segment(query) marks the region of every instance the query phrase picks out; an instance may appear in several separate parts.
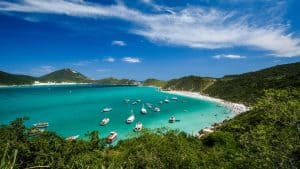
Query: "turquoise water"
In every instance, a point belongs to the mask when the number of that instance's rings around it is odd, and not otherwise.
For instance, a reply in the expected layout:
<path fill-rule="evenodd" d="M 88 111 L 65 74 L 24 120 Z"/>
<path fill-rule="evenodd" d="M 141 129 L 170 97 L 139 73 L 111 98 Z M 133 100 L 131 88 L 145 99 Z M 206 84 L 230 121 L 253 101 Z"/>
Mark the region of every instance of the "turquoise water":
<path fill-rule="evenodd" d="M 28 87 L 22 87 L 0 88 L 0 124 L 6 124 L 18 117 L 30 117 L 25 123 L 28 127 L 37 122 L 45 121 L 49 122 L 49 126 L 46 130 L 54 131 L 65 137 L 73 135 L 79 135 L 82 137 L 89 131 L 98 130 L 101 136 L 105 137 L 112 131 L 118 131 L 119 138 L 125 138 L 132 134 L 136 122 L 141 121 L 144 127 L 153 129 L 154 128 L 167 127 L 184 131 L 191 134 L 195 134 L 201 129 L 207 127 L 216 122 L 224 121 L 224 119 L 233 117 L 233 113 L 225 107 L 221 107 L 212 102 L 181 96 L 176 96 L 178 101 L 170 100 L 174 95 L 161 92 L 155 88 L 149 87 L 108 86 L 82 85 L 68 86 L 50 86 Z M 161 112 L 154 112 L 147 108 L 148 114 L 143 115 L 139 112 L 143 103 L 151 103 L 161 108 Z M 126 124 L 125 121 L 130 114 L 130 109 L 134 110 L 136 118 L 135 122 L 131 124 Z M 100 121 L 106 117 L 110 117 L 110 123 L 104 127 L 99 125 Z M 180 122 L 168 123 L 168 120 L 173 114 Z M 105 107 L 110 107 L 114 110 L 105 113 L 101 111 Z M 169 97 L 170 103 L 159 104 L 159 102 Z M 132 105 L 131 102 L 141 98 L 141 102 L 136 105 Z M 131 99 L 130 103 L 126 104 L 123 99 Z"/>

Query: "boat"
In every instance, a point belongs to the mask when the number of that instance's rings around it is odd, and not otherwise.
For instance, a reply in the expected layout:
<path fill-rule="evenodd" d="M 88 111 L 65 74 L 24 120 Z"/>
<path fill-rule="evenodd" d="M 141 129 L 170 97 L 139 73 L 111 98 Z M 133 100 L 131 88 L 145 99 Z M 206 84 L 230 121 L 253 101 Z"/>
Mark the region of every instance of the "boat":
<path fill-rule="evenodd" d="M 34 128 L 30 130 L 29 133 L 30 136 L 34 136 L 42 133 L 46 130 L 39 128 Z"/>
<path fill-rule="evenodd" d="M 101 125 L 103 126 L 109 123 L 110 119 L 109 118 L 106 118 L 102 119 L 102 120 L 100 124 Z"/>
<path fill-rule="evenodd" d="M 169 103 L 171 101 L 167 99 L 164 100 L 165 103 Z"/>
<path fill-rule="evenodd" d="M 143 127 L 142 123 L 141 122 L 137 122 L 139 123 L 136 123 L 134 130 L 136 132 L 141 131 Z"/>
<path fill-rule="evenodd" d="M 112 111 L 112 108 L 107 107 L 103 109 L 102 112 L 108 112 Z"/>
<path fill-rule="evenodd" d="M 152 109 L 152 104 L 150 103 L 146 103 L 147 107 L 150 109 Z"/>
<path fill-rule="evenodd" d="M 135 101 L 137 102 L 141 102 L 141 100 L 139 99 L 137 100 Z"/>
<path fill-rule="evenodd" d="M 171 100 L 178 100 L 178 98 L 176 97 L 172 97 Z"/>
<path fill-rule="evenodd" d="M 141 109 L 141 114 L 147 114 L 147 111 L 144 107 L 144 103 L 143 106 Z"/>
<path fill-rule="evenodd" d="M 66 140 L 71 141 L 75 140 L 79 138 L 79 135 L 75 135 L 73 136 L 67 137 Z"/>
<path fill-rule="evenodd" d="M 49 123 L 47 122 L 41 122 L 33 124 L 34 127 L 40 128 L 44 128 L 49 126 Z"/>
<path fill-rule="evenodd" d="M 110 143 L 114 142 L 117 138 L 118 134 L 117 132 L 110 132 L 109 136 L 107 138 L 107 142 Z"/>
<path fill-rule="evenodd" d="M 136 105 L 137 104 L 136 100 L 135 102 L 132 102 L 132 105 Z"/>
<path fill-rule="evenodd" d="M 130 99 L 124 99 L 125 104 L 126 103 L 129 103 L 130 101 Z"/>
<path fill-rule="evenodd" d="M 155 107 L 154 110 L 156 112 L 160 112 L 160 108 L 159 107 Z"/>
<path fill-rule="evenodd" d="M 128 117 L 126 121 L 127 125 L 128 124 L 132 123 L 135 119 L 135 117 L 136 116 L 132 115 Z"/>
<path fill-rule="evenodd" d="M 161 101 L 158 103 L 163 104 L 163 101 Z"/>
<path fill-rule="evenodd" d="M 174 116 L 171 116 L 169 119 L 169 123 L 174 123 L 176 120 Z"/>

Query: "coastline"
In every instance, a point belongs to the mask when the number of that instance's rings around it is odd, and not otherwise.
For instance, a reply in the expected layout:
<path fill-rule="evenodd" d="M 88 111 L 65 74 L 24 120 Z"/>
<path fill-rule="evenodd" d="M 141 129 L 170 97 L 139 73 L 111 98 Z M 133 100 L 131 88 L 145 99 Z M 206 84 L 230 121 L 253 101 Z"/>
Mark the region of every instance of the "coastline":
<path fill-rule="evenodd" d="M 205 100 L 218 103 L 219 105 L 224 106 L 232 110 L 236 115 L 247 111 L 251 109 L 250 108 L 243 104 L 239 103 L 235 103 L 223 100 L 224 99 L 221 99 L 209 96 L 203 95 L 197 92 L 183 91 L 174 90 L 168 91 L 163 91 L 162 89 L 162 92 L 165 92 L 171 94 L 179 95 L 183 96 L 190 97 L 202 100 Z"/>
<path fill-rule="evenodd" d="M 188 97 L 197 98 L 195 99 L 205 100 L 209 101 L 214 102 L 222 106 L 229 108 L 235 115 L 231 118 L 233 118 L 237 115 L 250 110 L 250 108 L 243 104 L 239 103 L 235 103 L 223 100 L 223 99 L 216 98 L 209 96 L 203 95 L 197 92 L 183 91 L 173 90 L 167 91 L 163 91 L 162 89 L 162 92 L 166 92 L 166 93 L 178 95 Z M 196 137 L 200 139 L 201 138 L 206 135 L 215 131 L 217 127 L 222 125 L 224 121 L 222 122 L 213 124 L 209 127 L 199 130 L 199 132 L 194 135 Z"/>
<path fill-rule="evenodd" d="M 91 83 L 82 83 L 66 82 L 57 83 L 55 82 L 50 82 L 46 83 L 35 83 L 31 84 L 17 85 L 0 85 L 0 88 L 4 88 L 17 87 L 24 87 L 39 86 L 53 86 L 68 85 L 80 85 L 89 84 L 93 84 Z"/>

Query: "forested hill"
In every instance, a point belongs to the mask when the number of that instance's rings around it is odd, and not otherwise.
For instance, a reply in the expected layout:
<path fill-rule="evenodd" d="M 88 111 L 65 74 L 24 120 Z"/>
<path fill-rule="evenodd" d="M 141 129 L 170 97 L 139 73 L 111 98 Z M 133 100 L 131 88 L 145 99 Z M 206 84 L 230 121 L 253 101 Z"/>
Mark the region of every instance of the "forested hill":
<path fill-rule="evenodd" d="M 43 82 L 76 82 L 81 83 L 86 82 L 90 82 L 91 80 L 82 74 L 76 71 L 69 69 L 60 69 L 62 70 L 58 70 L 51 73 L 43 76 L 37 79 L 40 81 Z"/>
<path fill-rule="evenodd" d="M 175 90 L 181 90 L 192 91 L 201 92 L 214 83 L 215 79 L 213 78 L 205 77 L 191 76 L 187 76 L 178 79 L 174 79 L 167 81 L 166 85 L 163 86 L 164 89 Z"/>
<path fill-rule="evenodd" d="M 31 76 L 21 75 L 12 74 L 1 71 L 0 72 L 0 85 L 15 85 L 32 84 L 36 79 L 36 78 Z"/>
<path fill-rule="evenodd" d="M 212 85 L 204 91 L 206 93 L 212 96 L 236 102 L 254 103 L 257 98 L 263 95 L 265 89 L 278 89 L 300 87 L 300 62 L 295 63 L 276 66 L 258 71 L 254 72 L 244 73 L 246 74 L 226 76 L 218 80 Z"/>

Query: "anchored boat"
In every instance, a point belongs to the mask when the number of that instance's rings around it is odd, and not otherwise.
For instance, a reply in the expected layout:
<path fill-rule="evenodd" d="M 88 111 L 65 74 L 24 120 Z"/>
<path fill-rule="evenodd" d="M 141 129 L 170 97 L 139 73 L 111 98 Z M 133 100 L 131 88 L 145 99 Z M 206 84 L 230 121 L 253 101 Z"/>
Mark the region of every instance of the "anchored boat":
<path fill-rule="evenodd" d="M 169 123 L 174 123 L 176 120 L 174 116 L 171 116 L 169 119 Z"/>
<path fill-rule="evenodd" d="M 147 110 L 145 108 L 143 103 L 143 107 L 141 109 L 141 114 L 147 114 Z"/>
<path fill-rule="evenodd" d="M 75 140 L 79 138 L 79 135 L 75 135 L 73 136 L 67 137 L 66 140 L 71 141 Z"/>
<path fill-rule="evenodd" d="M 47 122 L 41 122 L 33 124 L 34 127 L 40 128 L 44 128 L 49 126 L 49 123 Z"/>
<path fill-rule="evenodd" d="M 109 123 L 110 119 L 109 118 L 106 118 L 102 119 L 102 120 L 100 124 L 101 125 L 103 126 Z"/>
<path fill-rule="evenodd" d="M 141 122 L 137 122 L 139 123 L 136 123 L 134 130 L 136 132 L 141 131 L 143 127 L 142 123 Z"/>
<path fill-rule="evenodd" d="M 112 111 L 112 108 L 108 107 L 105 108 L 101 111 L 104 112 L 108 112 Z"/>
<path fill-rule="evenodd" d="M 118 134 L 117 132 L 110 132 L 109 136 L 107 138 L 107 142 L 110 143 L 114 142 L 117 138 Z"/>

